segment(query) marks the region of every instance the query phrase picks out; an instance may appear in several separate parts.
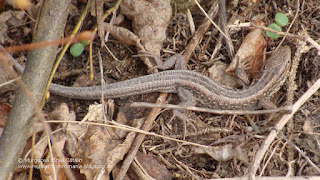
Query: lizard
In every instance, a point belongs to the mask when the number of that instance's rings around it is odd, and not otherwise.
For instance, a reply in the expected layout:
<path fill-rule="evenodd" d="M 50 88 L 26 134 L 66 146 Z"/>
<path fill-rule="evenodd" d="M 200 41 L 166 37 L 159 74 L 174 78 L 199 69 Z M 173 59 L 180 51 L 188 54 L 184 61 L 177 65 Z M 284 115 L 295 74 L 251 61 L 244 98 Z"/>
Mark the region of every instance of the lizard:
<path fill-rule="evenodd" d="M 270 97 L 280 89 L 288 75 L 291 63 L 291 50 L 289 46 L 284 46 L 273 52 L 269 59 L 267 59 L 259 79 L 254 85 L 242 90 L 231 90 L 221 86 L 211 79 L 205 76 L 200 73 L 188 70 L 168 70 L 119 82 L 104 85 L 104 87 L 99 86 L 83 87 L 70 87 L 52 83 L 49 89 L 51 93 L 62 96 L 71 98 L 89 100 L 96 100 L 101 98 L 101 93 L 104 93 L 104 98 L 117 98 L 154 92 L 178 93 L 180 99 L 184 100 L 195 101 L 188 98 L 194 98 L 197 103 L 204 107 L 223 109 L 238 109 L 242 110 L 257 109 L 259 108 L 259 100 L 268 97 Z M 183 94 L 184 90 L 190 91 L 193 97 L 185 97 Z M 177 54 L 174 56 L 182 56 L 181 54 Z"/>

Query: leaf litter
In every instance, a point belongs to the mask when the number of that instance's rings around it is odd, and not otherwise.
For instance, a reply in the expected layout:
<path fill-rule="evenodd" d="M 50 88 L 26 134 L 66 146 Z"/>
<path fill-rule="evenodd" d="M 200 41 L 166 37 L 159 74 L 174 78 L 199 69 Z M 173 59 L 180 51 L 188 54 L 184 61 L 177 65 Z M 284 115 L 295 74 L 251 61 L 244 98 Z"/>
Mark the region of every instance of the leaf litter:
<path fill-rule="evenodd" d="M 173 171 L 186 177 L 192 177 L 188 174 L 187 166 L 196 174 L 200 176 L 209 178 L 214 170 L 221 177 L 242 176 L 246 167 L 240 169 L 238 174 L 229 167 L 231 160 L 238 161 L 245 164 L 249 161 L 250 162 L 258 145 L 260 137 L 251 142 L 252 146 L 244 147 L 236 142 L 237 138 L 230 141 L 226 140 L 220 145 L 211 146 L 210 150 L 197 149 L 197 150 L 184 146 L 177 145 L 177 143 L 152 137 L 148 137 L 141 148 L 142 151 L 146 151 L 163 158 L 162 162 L 166 162 L 166 167 L 171 167 Z M 108 179 L 107 173 L 117 169 L 117 164 L 121 161 L 128 150 L 135 136 L 127 132 L 102 126 L 98 126 L 78 123 L 65 123 L 60 125 L 52 124 L 53 130 L 62 129 L 66 131 L 57 135 L 60 149 L 66 151 L 70 157 L 82 159 L 84 161 L 76 164 L 99 165 L 106 165 L 106 172 L 103 177 Z M 166 28 L 171 28 L 175 26 L 169 23 L 169 19 L 171 12 L 168 7 L 156 2 L 146 12 L 142 7 L 152 1 L 127 1 L 121 5 L 121 12 L 127 18 L 132 20 L 132 32 L 129 28 L 121 27 L 121 22 L 104 25 L 106 31 L 110 31 L 111 36 L 124 44 L 136 46 L 137 50 L 144 49 L 159 57 L 161 48 L 162 50 L 163 43 L 167 43 Z M 305 136 L 298 135 L 293 139 L 295 143 L 299 144 L 303 147 L 309 148 L 309 152 L 313 152 L 315 156 L 313 160 L 318 162 L 317 158 L 320 153 L 316 152 L 318 141 L 315 135 L 319 130 L 319 124 L 315 120 L 319 118 L 319 109 L 315 105 L 319 104 L 319 99 L 315 98 L 305 106 L 309 108 L 297 116 L 299 124 L 297 125 L 296 129 L 301 131 Z M 264 53 L 264 46 L 255 44 L 255 38 L 251 38 L 247 45 L 243 45 L 245 50 L 239 50 L 236 56 L 243 56 L 237 61 L 242 62 L 242 58 L 250 61 L 249 69 L 241 69 L 249 76 L 255 77 L 254 73 L 260 72 L 256 69 L 261 69 L 260 55 Z M 195 122 L 196 127 L 199 117 L 206 120 L 206 126 L 230 126 L 234 128 L 234 134 L 244 131 L 250 134 L 250 128 L 246 129 L 249 125 L 244 122 L 242 117 L 228 118 L 218 116 L 214 118 L 191 115 Z M 303 63 L 305 68 L 299 76 L 298 86 L 305 88 L 303 84 L 304 74 L 311 74 L 313 81 L 318 75 L 319 69 L 318 62 L 320 62 L 313 50 L 307 54 L 309 61 L 305 60 Z M 153 130 L 159 134 L 162 133 L 167 135 L 177 134 L 181 133 L 179 129 L 180 124 L 167 121 L 161 116 Z M 62 103 L 63 108 L 58 108 L 47 116 L 48 119 L 57 119 L 67 121 L 75 121 L 76 118 L 73 112 L 69 110 L 68 106 Z M 220 133 L 200 134 L 196 137 L 184 137 L 189 141 L 195 141 L 202 144 L 210 144 L 208 143 L 222 138 L 226 135 Z M 88 120 L 93 122 L 100 121 L 104 118 L 103 110 L 101 105 L 92 105 L 94 110 L 90 112 Z M 13 14 L 11 12 L 0 18 L 0 26 L 5 28 L 0 30 L 0 40 L 12 43 L 12 39 L 1 34 L 2 30 L 8 30 L 6 26 Z M 101 171 L 82 168 L 80 172 L 90 179 L 98 176 Z M 127 117 L 120 111 L 116 120 L 125 124 L 131 125 L 133 123 L 128 123 Z M 277 174 L 276 169 L 271 163 L 265 170 L 266 175 L 270 175 Z M 176 161 L 169 157 L 173 156 L 185 164 L 184 168 L 177 166 L 171 166 Z M 317 174 L 309 168 L 305 168 L 299 172 L 302 175 L 307 174 Z M 283 165 L 278 160 L 278 156 L 270 157 L 274 165 Z M 49 155 L 45 154 L 43 148 L 36 156 L 41 157 L 49 158 Z M 165 22 L 157 21 L 156 16 L 164 15 Z M 241 33 L 235 34 L 233 38 L 241 39 Z M 256 57 L 258 60 L 258 68 L 254 69 L 252 64 L 256 64 Z M 187 129 L 192 130 L 189 132 L 194 132 L 190 125 L 187 125 Z M 161 12 L 158 7 L 162 7 L 167 11 Z M 312 24 L 306 24 L 316 29 L 318 28 Z M 239 2 L 239 5 L 245 6 L 245 2 Z M 259 121 L 260 117 L 257 117 L 257 123 L 264 124 Z M 257 43 L 262 44 L 263 40 L 259 39 Z M 308 117 L 306 121 L 301 121 L 305 116 Z M 266 10 L 272 11 L 270 7 L 266 7 Z M 256 34 L 252 37 L 262 36 Z M 246 48 L 249 46 L 254 46 L 254 48 Z M 197 63 L 197 58 L 192 61 Z M 222 168 L 222 170 L 216 169 L 216 167 Z M 312 12 L 310 6 L 308 11 Z M 203 127 L 199 125 L 198 130 Z M 230 174 L 223 172 L 234 172 Z M 251 32 L 259 31 L 255 29 Z M 45 179 L 52 176 L 43 177 Z M 45 171 L 40 173 L 44 175 Z M 168 47 L 171 45 L 164 44 Z M 232 61 L 233 64 L 237 62 Z"/>

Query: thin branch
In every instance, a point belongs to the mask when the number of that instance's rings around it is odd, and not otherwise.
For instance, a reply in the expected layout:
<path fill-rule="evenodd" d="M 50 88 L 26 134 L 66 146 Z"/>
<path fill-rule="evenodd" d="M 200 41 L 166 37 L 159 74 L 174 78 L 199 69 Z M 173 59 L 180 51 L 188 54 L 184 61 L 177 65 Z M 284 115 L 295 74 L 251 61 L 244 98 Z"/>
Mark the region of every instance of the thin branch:
<path fill-rule="evenodd" d="M 219 114 L 224 115 L 222 114 L 235 115 L 254 114 L 254 115 L 261 114 L 273 113 L 280 112 L 287 113 L 287 114 L 292 112 L 292 107 L 290 106 L 286 106 L 274 109 L 260 110 L 253 110 L 255 111 L 247 110 L 226 110 L 214 109 L 198 107 L 190 106 L 182 106 L 170 104 L 158 104 L 142 102 L 135 102 L 131 104 L 131 107 L 138 107 L 157 108 L 176 109 L 187 110 L 201 112 L 211 113 L 215 114 Z"/>

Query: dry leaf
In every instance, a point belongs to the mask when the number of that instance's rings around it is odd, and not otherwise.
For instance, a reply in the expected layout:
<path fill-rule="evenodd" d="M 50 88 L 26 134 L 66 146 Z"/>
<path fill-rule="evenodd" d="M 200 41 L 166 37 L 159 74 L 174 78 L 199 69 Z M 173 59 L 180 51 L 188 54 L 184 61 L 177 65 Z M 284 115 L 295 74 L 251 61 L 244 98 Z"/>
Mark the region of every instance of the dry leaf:
<path fill-rule="evenodd" d="M 97 122 L 102 122 L 104 118 L 104 112 L 103 105 L 101 104 L 93 104 L 89 105 L 88 113 L 87 114 L 83 119 L 82 121 Z"/>
<path fill-rule="evenodd" d="M 72 111 L 70 112 L 69 108 L 66 103 L 63 103 L 61 104 L 57 107 L 49 114 L 48 114 L 46 118 L 50 120 L 54 120 L 67 121 L 75 121 L 76 117 L 75 119 L 75 113 Z"/>
<path fill-rule="evenodd" d="M 121 42 L 128 45 L 133 45 L 140 46 L 140 38 L 135 34 L 129 30 L 122 27 L 115 26 L 109 25 L 111 24 L 106 24 L 107 31 L 115 38 Z"/>
<path fill-rule="evenodd" d="M 133 132 L 127 133 L 124 140 L 118 137 L 113 128 L 102 126 L 93 126 L 82 124 L 69 124 L 66 129 L 67 135 L 68 136 L 67 141 L 66 149 L 69 154 L 72 158 L 77 158 L 81 159 L 80 165 L 84 168 L 80 168 L 80 172 L 85 175 L 87 179 L 94 179 L 99 176 L 103 179 L 107 179 L 110 173 L 118 162 L 121 161 L 129 149 L 135 137 L 135 133 Z M 91 121 L 101 121 L 103 114 L 102 104 L 98 105 L 90 105 L 90 112 L 85 118 Z M 140 122 L 138 126 L 142 126 Z"/>
<path fill-rule="evenodd" d="M 83 168 L 80 168 L 80 172 L 85 175 L 87 179 L 93 179 L 99 175 L 101 171 L 105 171 L 106 168 L 112 169 L 113 168 L 107 165 L 111 164 L 115 164 L 113 162 L 119 160 L 118 153 L 116 156 L 116 152 L 113 151 L 122 141 L 116 137 L 112 137 L 108 131 L 106 127 L 93 126 L 85 127 L 81 125 L 77 128 L 74 127 L 77 125 L 73 125 L 72 130 L 76 129 L 80 129 L 81 132 L 86 132 L 83 134 L 79 133 L 79 137 L 75 138 L 75 133 L 72 133 L 73 136 L 68 136 L 67 142 L 67 146 L 66 150 L 70 155 L 72 157 L 81 159 L 81 162 L 78 164 L 83 166 Z M 108 173 L 103 173 L 104 180 L 108 178 Z M 69 135 L 71 134 L 68 127 L 67 130 Z M 108 163 L 108 160 L 113 161 Z"/>
<path fill-rule="evenodd" d="M 43 164 L 46 168 L 40 168 L 40 175 L 42 180 L 51 180 L 55 178 L 53 177 L 59 177 L 56 179 L 62 180 L 67 179 L 67 177 L 63 168 L 59 168 L 59 167 L 64 164 L 62 163 L 63 159 L 59 159 L 55 153 L 53 158 L 51 158 L 50 154 L 47 154 L 47 155 Z M 54 150 L 59 150 L 57 151 L 63 152 L 63 150 L 65 146 L 66 138 L 64 133 L 60 131 L 59 133 L 55 133 L 54 135 L 56 140 L 54 146 L 55 146 Z M 52 166 L 52 159 L 54 163 L 54 166 Z M 68 162 L 64 162 L 67 164 L 68 166 Z M 67 160 L 70 161 L 70 159 Z"/>
<path fill-rule="evenodd" d="M 30 1 L 31 0 L 7 0 L 7 3 L 14 7 L 14 8 L 27 10 L 31 8 L 32 4 Z"/>
<path fill-rule="evenodd" d="M 141 44 L 144 46 L 145 50 L 158 57 L 159 57 L 161 48 L 162 48 L 162 44 L 166 37 L 166 30 L 171 16 L 172 10 L 170 4 L 170 0 L 155 1 L 139 0 L 123 0 L 120 6 L 121 8 L 121 13 L 128 17 L 130 19 L 132 19 L 133 25 L 132 23 L 134 34 L 137 35 L 141 40 Z"/>
<path fill-rule="evenodd" d="M 1 135 L 3 130 L 6 123 L 8 119 L 9 113 L 11 109 L 11 106 L 5 103 L 1 102 L 0 103 L 0 137 Z"/>
<path fill-rule="evenodd" d="M 2 129 L 5 125 L 8 119 L 9 114 L 11 109 L 11 106 L 10 105 L 6 103 L 0 102 L 0 126 Z"/>
<path fill-rule="evenodd" d="M 28 179 L 29 176 L 27 171 L 21 171 L 23 172 L 14 173 L 14 175 L 12 179 L 13 180 L 24 180 Z"/>
<path fill-rule="evenodd" d="M 311 124 L 310 120 L 307 118 L 304 123 L 303 127 L 303 131 L 306 133 L 313 133 L 313 126 Z"/>
<path fill-rule="evenodd" d="M 58 166 L 64 164 L 59 162 L 63 161 L 54 154 L 53 161 L 55 166 L 52 166 L 52 158 L 50 158 L 50 153 L 48 153 L 48 138 L 46 133 L 41 134 L 40 139 L 39 137 L 40 131 L 38 127 L 38 123 L 34 123 L 30 131 L 35 131 L 35 145 L 33 151 L 33 156 L 30 160 L 31 146 L 31 137 L 29 140 L 21 157 L 19 161 L 19 165 L 16 171 L 27 171 L 31 160 L 33 161 L 33 165 L 39 169 L 40 175 L 42 179 L 54 179 L 54 177 L 61 177 L 58 179 L 63 179 L 67 177 L 63 169 Z M 51 119 L 68 121 L 67 120 L 75 121 L 75 116 L 73 112 L 69 112 L 69 107 L 64 103 L 54 109 L 50 114 L 46 116 L 47 120 L 49 117 Z M 57 131 L 50 135 L 55 137 L 54 150 L 57 150 L 63 153 L 64 149 L 66 140 L 66 136 L 64 131 Z M 50 124 L 53 131 L 57 130 L 62 128 L 60 124 Z M 41 132 L 43 129 L 43 125 L 41 122 Z M 68 161 L 67 163 L 65 159 L 66 164 L 68 165 Z M 52 169 L 55 168 L 55 171 Z"/>
<path fill-rule="evenodd" d="M 245 83 L 248 84 L 250 83 L 250 78 L 257 78 L 264 64 L 265 58 L 265 52 L 266 42 L 262 34 L 262 30 L 257 28 L 251 31 L 244 39 L 240 47 L 237 52 L 228 68 L 227 67 L 226 72 L 230 74 L 234 74 Z"/>
<path fill-rule="evenodd" d="M 17 86 L 16 85 L 14 82 L 7 84 L 4 85 L 3 83 L 8 83 L 8 81 L 12 80 L 12 78 L 6 70 L 0 65 L 0 94 L 6 93 L 7 91 L 11 91 L 15 90 Z M 9 63 L 7 67 L 8 68 L 10 68 L 13 72 L 14 70 L 13 65 L 11 61 L 8 61 Z M 1 36 L 1 32 L 0 31 L 0 36 Z M 1 40 L 1 37 L 0 38 Z"/>
<path fill-rule="evenodd" d="M 173 178 L 171 174 L 165 166 L 160 164 L 156 158 L 155 158 L 151 155 L 138 152 L 136 155 L 135 161 L 131 166 L 130 168 L 136 173 L 132 174 L 130 170 L 128 174 L 133 179 L 141 179 L 149 177 L 148 179 L 154 178 L 155 179 L 168 180 Z"/>
<path fill-rule="evenodd" d="M 9 38 L 8 34 L 7 36 L 8 31 L 8 27 L 15 26 L 19 26 L 25 23 L 24 21 L 25 13 L 24 11 L 14 11 L 8 10 L 10 11 L 6 11 L 0 14 L 0 44 L 4 44 L 6 42 L 13 43 L 13 40 Z"/>
<path fill-rule="evenodd" d="M 219 146 L 215 146 L 208 148 L 203 148 L 199 147 L 194 149 L 195 153 L 202 154 L 207 154 L 217 161 L 221 161 L 224 162 L 232 159 L 235 158 L 245 163 L 248 163 L 248 157 L 244 149 L 240 146 L 238 146 L 234 147 L 234 146 L 230 144 L 226 144 L 226 145 Z"/>

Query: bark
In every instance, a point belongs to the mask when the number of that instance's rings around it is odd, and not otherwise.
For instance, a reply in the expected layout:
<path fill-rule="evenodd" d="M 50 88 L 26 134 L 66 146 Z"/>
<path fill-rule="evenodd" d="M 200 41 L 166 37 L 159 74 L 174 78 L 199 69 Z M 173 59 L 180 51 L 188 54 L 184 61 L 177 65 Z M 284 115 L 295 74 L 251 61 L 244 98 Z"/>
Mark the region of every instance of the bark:
<path fill-rule="evenodd" d="M 18 165 L 18 158 L 20 157 L 29 136 L 30 128 L 32 127 L 32 123 L 36 121 L 35 110 L 28 96 L 19 88 L 16 92 L 15 101 L 11 110 L 8 121 L 0 139 L 0 172 L 1 176 L 0 179 L 7 179 L 12 175 L 16 165 Z M 59 47 L 55 46 L 50 47 L 44 47 L 31 51 L 28 55 L 28 61 L 22 79 L 24 83 L 33 96 L 37 104 L 40 104 L 44 89 L 48 79 Z M 43 4 L 34 34 L 33 42 L 45 41 L 58 39 L 62 37 L 67 18 L 70 0 L 45 0 Z"/>

